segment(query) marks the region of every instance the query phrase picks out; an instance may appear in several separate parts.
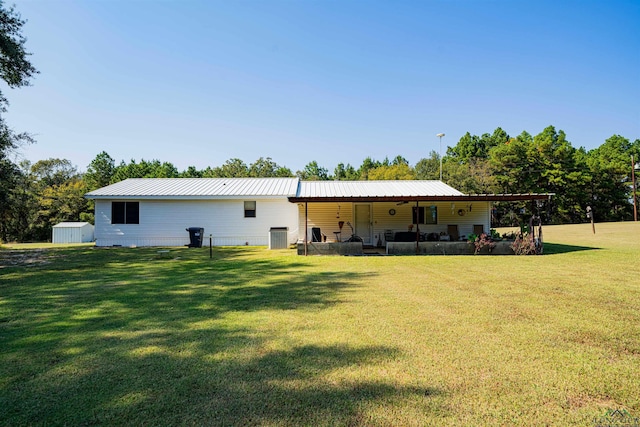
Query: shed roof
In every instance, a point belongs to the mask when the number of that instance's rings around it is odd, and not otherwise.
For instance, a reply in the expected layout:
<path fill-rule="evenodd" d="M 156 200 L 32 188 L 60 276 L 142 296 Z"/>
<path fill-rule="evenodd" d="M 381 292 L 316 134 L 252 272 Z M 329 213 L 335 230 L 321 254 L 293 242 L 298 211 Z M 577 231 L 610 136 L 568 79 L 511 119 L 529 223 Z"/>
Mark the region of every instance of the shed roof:
<path fill-rule="evenodd" d="M 298 178 L 130 178 L 125 180 L 93 191 L 86 194 L 87 198 L 96 199 L 117 198 L 126 199 L 131 198 L 146 199 L 224 199 L 246 197 L 288 197 L 296 195 Z"/>
<path fill-rule="evenodd" d="M 80 228 L 88 225 L 92 226 L 90 223 L 86 222 L 61 222 L 53 226 L 53 228 Z"/>

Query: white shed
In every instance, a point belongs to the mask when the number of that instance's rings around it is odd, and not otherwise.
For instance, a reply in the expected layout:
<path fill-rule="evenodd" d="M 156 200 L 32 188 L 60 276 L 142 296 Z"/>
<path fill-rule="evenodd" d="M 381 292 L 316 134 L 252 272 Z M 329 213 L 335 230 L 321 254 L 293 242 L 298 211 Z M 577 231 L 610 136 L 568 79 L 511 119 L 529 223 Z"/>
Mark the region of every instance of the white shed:
<path fill-rule="evenodd" d="M 52 243 L 56 244 L 75 243 L 86 243 L 94 241 L 94 226 L 87 222 L 62 222 L 53 226 L 52 237 Z"/>

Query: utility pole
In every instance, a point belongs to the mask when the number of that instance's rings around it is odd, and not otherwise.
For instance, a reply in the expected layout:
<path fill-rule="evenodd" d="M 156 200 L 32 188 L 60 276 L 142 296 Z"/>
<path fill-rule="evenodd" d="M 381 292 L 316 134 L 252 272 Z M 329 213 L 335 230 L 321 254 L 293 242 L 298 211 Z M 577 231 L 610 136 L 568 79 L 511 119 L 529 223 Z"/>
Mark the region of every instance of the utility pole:
<path fill-rule="evenodd" d="M 440 143 L 439 147 L 440 167 L 440 180 L 441 182 L 443 177 L 442 168 L 442 137 L 445 136 L 445 133 L 439 133 L 435 136 L 439 137 Z"/>

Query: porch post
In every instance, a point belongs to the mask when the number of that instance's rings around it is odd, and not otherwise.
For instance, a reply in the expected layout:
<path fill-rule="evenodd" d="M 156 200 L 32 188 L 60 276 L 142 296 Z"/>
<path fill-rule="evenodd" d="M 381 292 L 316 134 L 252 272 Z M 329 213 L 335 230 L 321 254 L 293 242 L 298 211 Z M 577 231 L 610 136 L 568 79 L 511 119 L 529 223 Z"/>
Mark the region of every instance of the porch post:
<path fill-rule="evenodd" d="M 419 201 L 416 200 L 416 210 L 415 214 L 416 222 L 416 255 L 420 254 L 419 253 Z"/>
<path fill-rule="evenodd" d="M 305 250 L 304 253 L 306 257 L 308 254 L 308 206 L 308 202 L 305 202 L 305 234 L 304 248 Z"/>

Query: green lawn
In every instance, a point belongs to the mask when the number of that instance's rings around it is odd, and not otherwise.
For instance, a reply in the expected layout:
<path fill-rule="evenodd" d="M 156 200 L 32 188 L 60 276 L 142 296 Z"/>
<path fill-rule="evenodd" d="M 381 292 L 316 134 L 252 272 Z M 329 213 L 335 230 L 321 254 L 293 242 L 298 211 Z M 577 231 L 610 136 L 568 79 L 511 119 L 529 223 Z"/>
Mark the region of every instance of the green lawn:
<path fill-rule="evenodd" d="M 620 409 L 640 418 L 640 223 L 597 224 L 594 236 L 590 224 L 546 227 L 544 256 L 301 257 L 292 250 L 269 251 L 263 248 L 215 248 L 212 261 L 208 249 L 172 248 L 168 254 L 158 254 L 157 249 L 102 249 L 89 246 L 26 248 L 16 245 L 0 249 L 0 425 L 351 425 L 438 426 L 519 425 L 590 426 L 609 409 Z"/>

